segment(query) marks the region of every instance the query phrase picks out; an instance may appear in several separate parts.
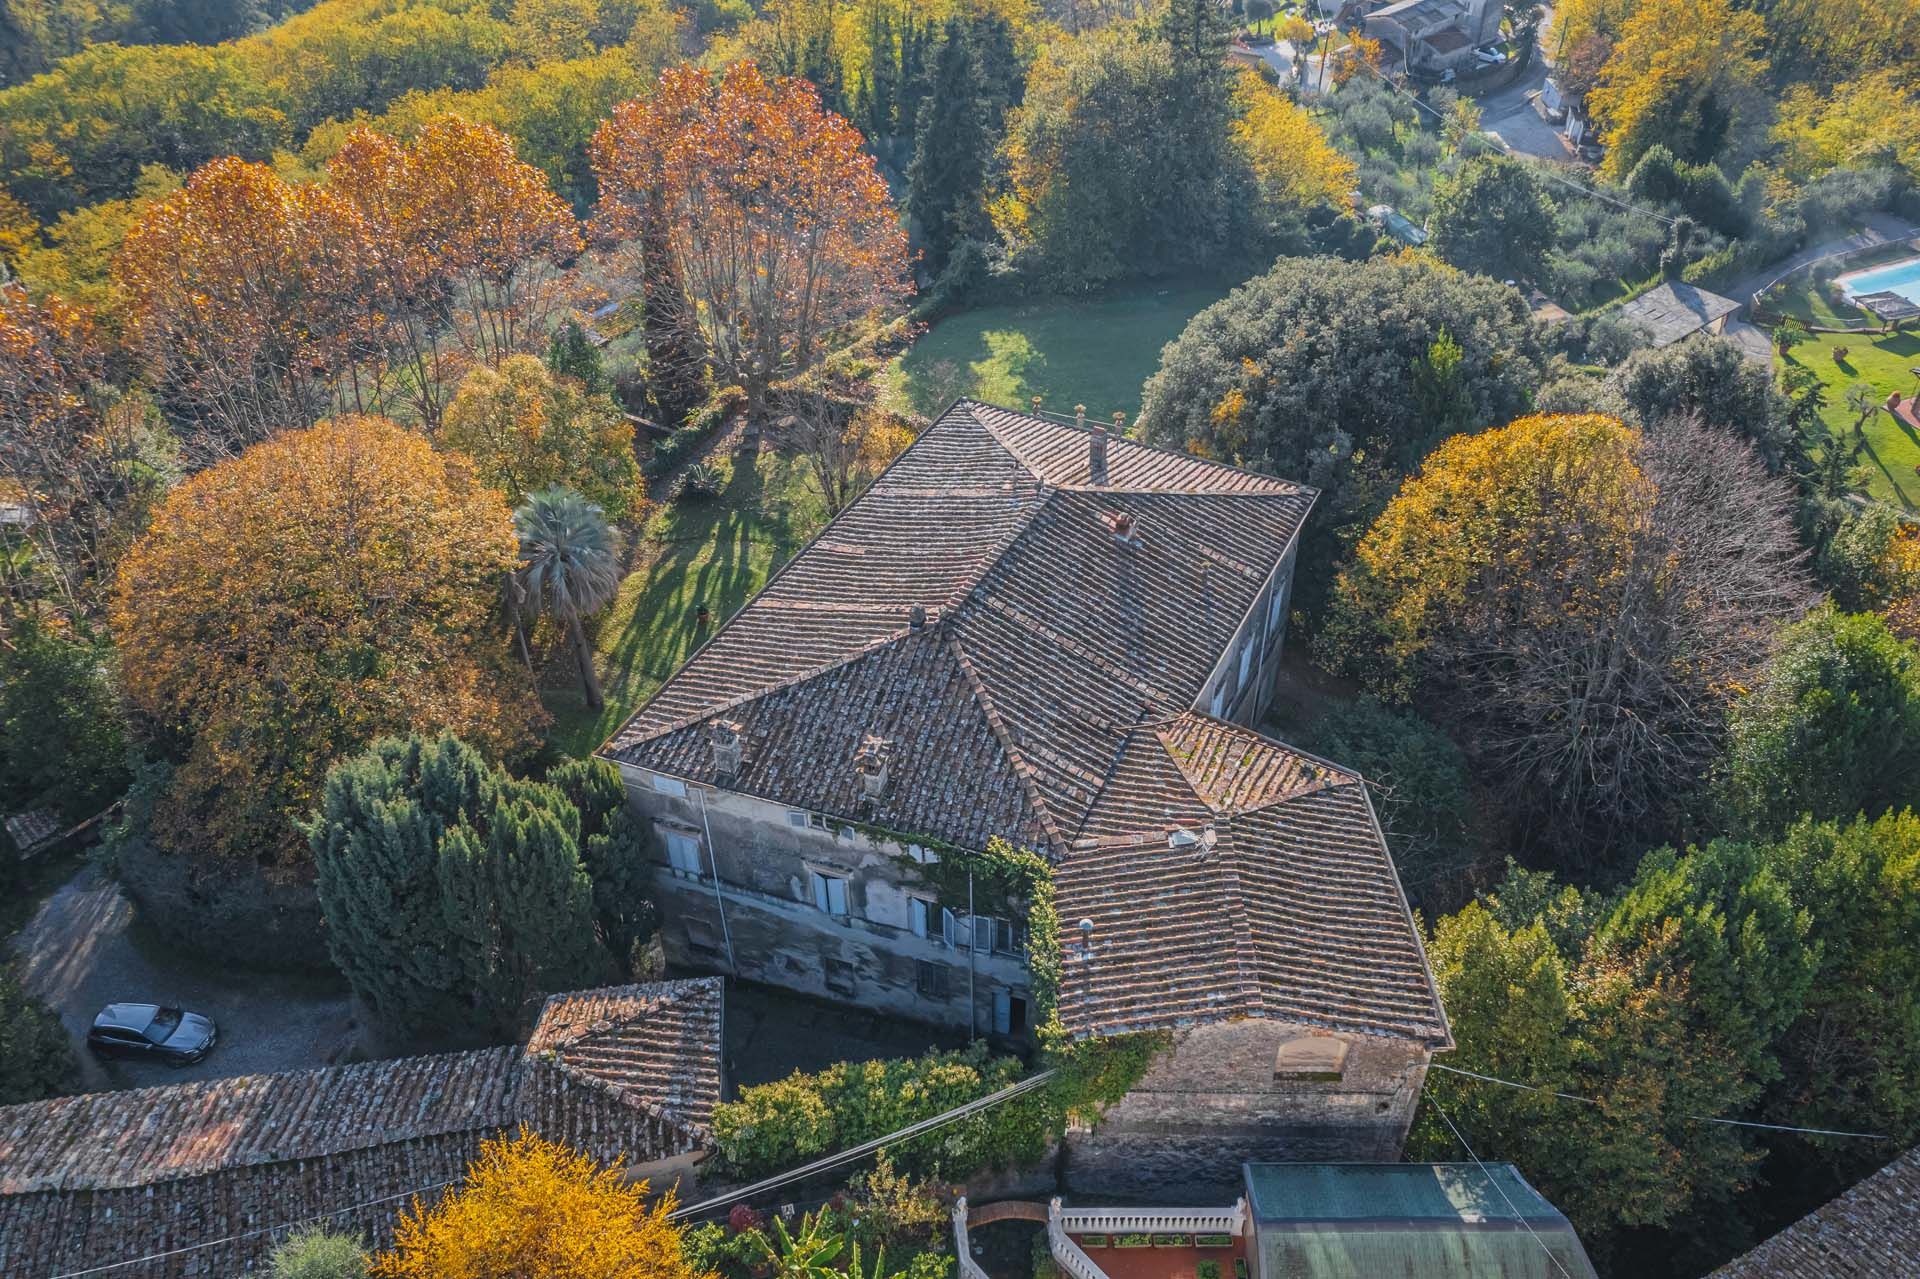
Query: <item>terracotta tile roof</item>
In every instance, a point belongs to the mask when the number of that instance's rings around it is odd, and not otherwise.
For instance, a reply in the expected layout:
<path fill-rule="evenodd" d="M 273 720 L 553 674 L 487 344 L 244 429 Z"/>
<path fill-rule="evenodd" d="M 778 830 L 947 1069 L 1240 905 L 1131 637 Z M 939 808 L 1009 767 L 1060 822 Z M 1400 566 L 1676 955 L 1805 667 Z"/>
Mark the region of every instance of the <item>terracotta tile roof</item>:
<path fill-rule="evenodd" d="M 1920 1254 L 1920 1148 L 1916 1148 L 1713 1274 L 1713 1279 L 1873 1279 L 1912 1274 Z"/>
<path fill-rule="evenodd" d="M 1255 734 L 1192 713 L 1210 676 L 1294 542 L 1316 494 L 1297 484 L 1110 437 L 1104 484 L 1094 484 L 1088 431 L 963 399 L 944 415 L 699 652 L 602 749 L 607 758 L 801 808 L 977 849 L 999 834 L 1052 855 L 1064 920 L 1095 920 L 1094 958 L 1062 1011 L 1079 1034 L 1176 1024 L 1207 1015 L 1270 1015 L 1445 1043 L 1447 1033 L 1412 925 L 1359 779 Z M 886 788 L 867 799 L 852 760 L 869 736 L 891 742 Z M 1210 862 L 1168 845 L 1168 826 L 1211 823 L 1221 838 Z M 738 726 L 744 747 L 737 772 L 718 773 L 708 731 L 719 721 Z"/>
<path fill-rule="evenodd" d="M 1190 712 L 1151 734 L 1138 734 L 1074 848 L 1055 871 L 1056 906 L 1066 935 L 1060 1013 L 1069 1030 L 1079 1034 L 1117 1033 L 1229 1016 L 1258 1016 L 1443 1044 L 1451 1041 L 1421 946 L 1360 778 L 1233 724 Z M 1083 938 L 1081 920 L 1095 925 Z"/>
<path fill-rule="evenodd" d="M 583 1084 L 619 1093 L 627 1102 L 704 1133 L 721 1095 L 722 981 L 717 977 L 561 994 L 548 999 L 526 1048 L 529 1056 L 547 1056 L 566 1074 Z"/>
<path fill-rule="evenodd" d="M 720 1090 L 720 981 L 713 979 L 585 992 L 550 1001 L 537 1050 L 509 1047 L 60 1098 L 0 1108 L 0 1275 L 40 1276 L 180 1249 L 175 1255 L 111 1271 L 117 1279 L 222 1279 L 257 1268 L 275 1241 L 274 1228 L 322 1215 L 383 1245 L 406 1198 L 459 1180 L 484 1139 L 526 1125 L 605 1160 L 643 1161 L 687 1153 L 705 1140 L 704 1123 Z"/>
<path fill-rule="evenodd" d="M 507 1124 L 511 1112 L 514 1048 L 501 1048 L 279 1074 L 246 1076 L 118 1092 L 92 1093 L 0 1108 L 0 1194 L 127 1187 L 196 1176 L 226 1168 L 324 1155 L 397 1141 Z"/>

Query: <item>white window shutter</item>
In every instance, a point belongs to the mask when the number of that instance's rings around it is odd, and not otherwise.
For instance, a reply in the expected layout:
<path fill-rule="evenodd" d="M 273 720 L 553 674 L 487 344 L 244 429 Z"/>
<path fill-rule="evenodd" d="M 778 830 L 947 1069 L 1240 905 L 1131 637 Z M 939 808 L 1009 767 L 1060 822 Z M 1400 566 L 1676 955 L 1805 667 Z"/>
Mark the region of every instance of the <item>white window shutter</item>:
<path fill-rule="evenodd" d="M 817 872 L 812 872 L 811 879 L 815 907 L 823 912 L 829 912 L 828 881 L 825 876 Z"/>
<path fill-rule="evenodd" d="M 993 1022 L 995 1033 L 1004 1035 L 1010 1033 L 1011 1019 L 1011 1007 L 1010 992 L 1003 990 L 995 990 L 994 995 Z"/>
<path fill-rule="evenodd" d="M 839 916 L 845 916 L 848 912 L 846 893 L 846 880 L 830 877 L 827 880 L 829 907 L 830 913 Z"/>
<path fill-rule="evenodd" d="M 909 898 L 911 932 L 918 938 L 927 938 L 929 930 L 929 904 L 923 898 Z"/>
<path fill-rule="evenodd" d="M 952 947 L 956 946 L 959 929 L 958 918 L 952 910 L 943 908 L 941 912 L 941 919 L 942 939 L 945 945 Z"/>

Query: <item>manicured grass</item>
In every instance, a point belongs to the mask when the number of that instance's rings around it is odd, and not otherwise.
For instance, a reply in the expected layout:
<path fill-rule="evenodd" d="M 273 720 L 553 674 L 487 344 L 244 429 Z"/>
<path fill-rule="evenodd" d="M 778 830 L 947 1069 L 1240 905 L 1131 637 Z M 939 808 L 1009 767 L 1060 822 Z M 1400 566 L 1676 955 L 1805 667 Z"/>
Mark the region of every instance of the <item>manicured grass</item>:
<path fill-rule="evenodd" d="M 1829 432 L 1849 448 L 1854 417 L 1845 404 L 1846 389 L 1859 381 L 1873 386 L 1878 402 L 1896 390 L 1904 397 L 1914 395 L 1919 378 L 1909 370 L 1920 366 L 1920 334 L 1908 332 L 1878 336 L 1870 334 L 1821 334 L 1795 347 L 1789 359 L 1818 373 L 1827 389 L 1827 403 L 1822 415 Z M 1858 460 L 1873 473 L 1865 491 L 1872 497 L 1900 503 L 1909 509 L 1920 510 L 1920 476 L 1914 469 L 1920 462 L 1920 435 L 1882 409 L 1875 412 L 1865 426 L 1865 445 Z M 1816 455 L 1826 444 L 1826 438 L 1808 441 Z M 1832 353 L 1842 346 L 1849 351 L 1845 360 L 1836 362 Z"/>
<path fill-rule="evenodd" d="M 769 452 L 756 458 L 716 458 L 713 463 L 725 483 L 720 497 L 702 503 L 670 502 L 651 518 L 634 550 L 632 567 L 614 603 L 595 621 L 594 647 L 607 705 L 597 715 L 587 709 L 571 663 L 560 659 L 549 670 L 541 696 L 555 720 L 550 735 L 555 747 L 570 755 L 586 755 L 601 745 L 720 624 L 728 618 L 824 523 L 824 510 L 791 458 Z M 702 600 L 711 607 L 712 622 L 699 627 L 696 611 Z"/>
<path fill-rule="evenodd" d="M 1133 290 L 1083 299 L 1058 299 L 965 311 L 940 321 L 889 369 L 888 394 L 896 405 L 931 416 L 962 394 L 1011 407 L 1025 408 L 1033 395 L 1041 395 L 1048 410 L 1070 413 L 1074 404 L 1083 402 L 1091 419 L 1105 422 L 1114 411 L 1138 412 L 1142 384 L 1158 367 L 1161 348 L 1178 335 L 1193 315 L 1226 295 L 1227 285 Z"/>
<path fill-rule="evenodd" d="M 1873 321 L 1873 317 L 1850 303 L 1833 301 L 1831 284 L 1817 285 L 1811 273 L 1803 270 L 1774 290 L 1766 300 L 1769 306 L 1806 324 L 1839 327 Z M 1850 258 L 1838 266 L 1837 274 L 1850 274 L 1914 256 L 1914 249 L 1909 243 L 1903 241 L 1885 245 Z"/>

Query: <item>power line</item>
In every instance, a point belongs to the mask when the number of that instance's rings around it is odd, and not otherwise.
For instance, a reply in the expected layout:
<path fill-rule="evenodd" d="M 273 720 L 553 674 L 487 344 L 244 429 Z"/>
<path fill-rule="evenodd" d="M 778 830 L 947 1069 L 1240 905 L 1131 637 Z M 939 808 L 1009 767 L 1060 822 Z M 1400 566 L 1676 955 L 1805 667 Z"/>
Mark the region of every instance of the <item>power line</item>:
<path fill-rule="evenodd" d="M 1558 1257 L 1515 1205 L 1503 1186 L 1493 1175 L 1473 1149 L 1459 1129 L 1436 1100 L 1429 1097 L 1435 1109 L 1486 1179 L 1499 1193 L 1515 1217 L 1539 1245 L 1558 1271 L 1567 1279 L 1573 1279 L 1572 1275 Z"/>
<path fill-rule="evenodd" d="M 1675 1117 L 1702 1123 L 1796 1133 L 1883 1141 L 1891 1139 L 1889 1135 L 1775 1124 L 1685 1113 Z M 1595 1099 L 1539 1086 L 1528 1085 L 1437 1063 L 1429 1063 L 1432 1069 L 1524 1091 L 1550 1095 L 1560 1099 L 1601 1107 L 1604 1103 Z"/>
<path fill-rule="evenodd" d="M 1530 168 L 1543 178 L 1631 212 L 1636 212 L 1670 226 L 1677 224 L 1676 218 L 1647 209 L 1587 187 L 1563 176 L 1547 164 L 1529 164 Z M 1417 107 L 1444 122 L 1446 117 L 1432 106 L 1393 82 L 1390 78 L 1363 58 L 1355 58 L 1356 62 L 1392 91 L 1405 97 Z M 1510 158 L 1522 158 L 1524 153 L 1517 152 L 1502 140 L 1495 138 L 1480 130 L 1475 130 L 1464 136 L 1493 149 L 1494 153 Z"/>

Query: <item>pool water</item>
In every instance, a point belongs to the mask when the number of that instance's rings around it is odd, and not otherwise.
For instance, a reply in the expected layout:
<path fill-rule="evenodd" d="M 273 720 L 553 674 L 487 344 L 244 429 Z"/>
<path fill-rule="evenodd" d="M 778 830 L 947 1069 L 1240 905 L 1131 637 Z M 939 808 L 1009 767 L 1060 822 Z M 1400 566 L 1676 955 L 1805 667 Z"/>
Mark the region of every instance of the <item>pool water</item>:
<path fill-rule="evenodd" d="M 1920 256 L 1880 268 L 1840 277 L 1837 281 L 1844 289 L 1849 297 L 1857 297 L 1878 292 L 1893 292 L 1920 306 Z"/>

